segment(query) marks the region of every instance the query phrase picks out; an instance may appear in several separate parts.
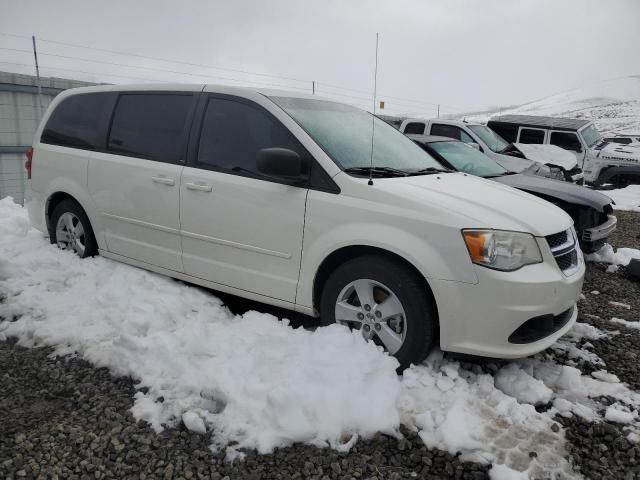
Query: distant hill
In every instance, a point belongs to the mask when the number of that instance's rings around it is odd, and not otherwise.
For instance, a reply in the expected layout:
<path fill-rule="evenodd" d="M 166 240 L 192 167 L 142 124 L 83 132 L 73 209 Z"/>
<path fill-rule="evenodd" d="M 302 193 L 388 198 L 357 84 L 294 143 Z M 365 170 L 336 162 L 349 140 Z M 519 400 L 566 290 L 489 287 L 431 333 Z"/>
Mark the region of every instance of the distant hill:
<path fill-rule="evenodd" d="M 526 104 L 481 112 L 473 112 L 457 115 L 456 118 L 465 118 L 471 121 L 487 122 L 489 118 L 503 114 L 521 114 L 592 119 L 602 133 L 625 132 L 640 133 L 640 74 L 608 80 L 587 86 L 552 95 Z"/>

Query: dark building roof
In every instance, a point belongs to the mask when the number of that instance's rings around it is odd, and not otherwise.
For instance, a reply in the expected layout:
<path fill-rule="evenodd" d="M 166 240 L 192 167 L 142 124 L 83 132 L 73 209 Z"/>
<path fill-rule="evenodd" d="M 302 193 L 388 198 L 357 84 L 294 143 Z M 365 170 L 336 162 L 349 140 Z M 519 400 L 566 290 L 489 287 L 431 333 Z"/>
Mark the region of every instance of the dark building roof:
<path fill-rule="evenodd" d="M 537 127 L 542 128 L 556 128 L 576 131 L 588 124 L 591 120 L 564 118 L 560 118 L 540 116 L 518 115 L 500 115 L 502 116 L 492 118 L 489 122 L 512 124 L 523 126 Z"/>

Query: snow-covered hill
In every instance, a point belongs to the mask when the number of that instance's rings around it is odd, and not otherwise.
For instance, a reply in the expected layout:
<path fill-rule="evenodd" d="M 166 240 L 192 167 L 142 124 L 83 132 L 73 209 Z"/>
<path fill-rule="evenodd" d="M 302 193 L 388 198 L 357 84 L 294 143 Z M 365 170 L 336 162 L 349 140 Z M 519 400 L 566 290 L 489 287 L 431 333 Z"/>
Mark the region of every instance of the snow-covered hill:
<path fill-rule="evenodd" d="M 489 118 L 503 114 L 521 114 L 592 119 L 600 131 L 604 134 L 615 132 L 640 132 L 640 75 L 634 75 L 604 81 L 553 95 L 515 107 L 511 107 L 499 110 L 471 113 L 463 116 L 472 121 L 486 122 Z"/>

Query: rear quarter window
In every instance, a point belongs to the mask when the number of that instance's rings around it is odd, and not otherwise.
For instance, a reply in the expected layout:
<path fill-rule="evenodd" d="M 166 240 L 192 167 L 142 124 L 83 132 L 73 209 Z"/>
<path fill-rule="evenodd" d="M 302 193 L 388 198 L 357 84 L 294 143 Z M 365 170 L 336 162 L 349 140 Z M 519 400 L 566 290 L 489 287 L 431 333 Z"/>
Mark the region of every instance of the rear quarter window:
<path fill-rule="evenodd" d="M 73 95 L 66 98 L 57 105 L 47 121 L 40 139 L 41 143 L 85 149 L 95 149 L 103 136 L 102 126 L 109 106 L 110 94 L 106 93 L 92 93 Z"/>
<path fill-rule="evenodd" d="M 403 133 L 408 134 L 417 134 L 421 135 L 424 134 L 425 128 L 425 124 L 421 122 L 409 122 L 405 127 L 403 131 Z"/>

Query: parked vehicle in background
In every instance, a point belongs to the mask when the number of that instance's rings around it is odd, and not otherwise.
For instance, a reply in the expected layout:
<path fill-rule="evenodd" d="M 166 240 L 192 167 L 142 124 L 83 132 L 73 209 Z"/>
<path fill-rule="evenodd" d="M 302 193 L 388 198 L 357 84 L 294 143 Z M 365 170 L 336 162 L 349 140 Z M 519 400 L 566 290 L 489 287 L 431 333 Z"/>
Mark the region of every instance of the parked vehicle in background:
<path fill-rule="evenodd" d="M 487 125 L 507 140 L 515 143 L 538 144 L 551 144 L 572 152 L 576 157 L 585 175 L 585 180 L 589 183 L 597 185 L 605 183 L 614 183 L 618 186 L 623 186 L 634 183 L 640 183 L 640 150 L 627 145 L 605 141 L 593 123 L 589 120 L 520 115 L 503 115 L 489 121 Z"/>
<path fill-rule="evenodd" d="M 484 125 L 455 120 L 441 120 L 407 119 L 400 125 L 400 131 L 406 134 L 431 135 L 443 136 L 459 140 L 473 146 L 492 158 L 507 170 L 519 173 L 533 174 L 555 179 L 575 182 L 580 180 L 582 173 L 574 159 L 569 160 L 563 155 L 558 158 L 552 158 L 552 152 L 529 152 L 534 154 L 531 158 L 525 153 L 509 143 L 493 130 Z"/>
<path fill-rule="evenodd" d="M 164 85 L 106 86 L 65 91 L 51 103 L 37 132 L 27 166 L 29 179 L 27 204 L 33 225 L 49 235 L 52 243 L 86 257 L 99 253 L 106 257 L 200 285 L 319 317 L 322 325 L 336 322 L 357 330 L 396 357 L 402 367 L 422 361 L 433 347 L 469 354 L 509 358 L 531 355 L 551 345 L 575 323 L 585 266 L 571 218 L 559 208 L 523 192 L 467 175 L 444 172 L 441 165 L 405 136 L 381 120 L 355 107 L 299 94 L 205 85 Z"/>
<path fill-rule="evenodd" d="M 565 210 L 573 219 L 582 250 L 589 253 L 599 250 L 617 226 L 617 220 L 613 213 L 612 202 L 609 197 L 593 190 L 569 183 L 535 176 L 509 172 L 492 159 L 475 149 L 459 141 L 445 137 L 414 135 L 407 135 L 447 168 L 490 179 L 527 192 L 544 199 Z"/>

